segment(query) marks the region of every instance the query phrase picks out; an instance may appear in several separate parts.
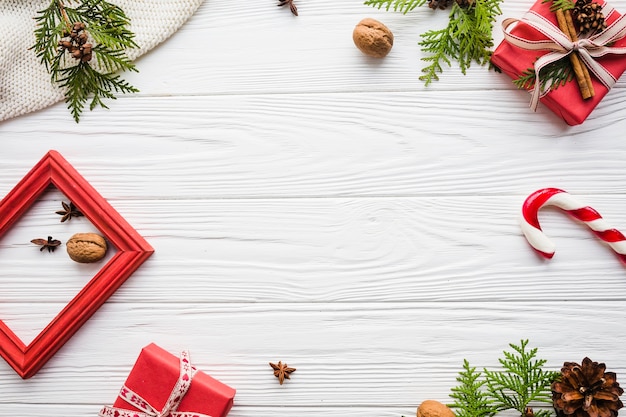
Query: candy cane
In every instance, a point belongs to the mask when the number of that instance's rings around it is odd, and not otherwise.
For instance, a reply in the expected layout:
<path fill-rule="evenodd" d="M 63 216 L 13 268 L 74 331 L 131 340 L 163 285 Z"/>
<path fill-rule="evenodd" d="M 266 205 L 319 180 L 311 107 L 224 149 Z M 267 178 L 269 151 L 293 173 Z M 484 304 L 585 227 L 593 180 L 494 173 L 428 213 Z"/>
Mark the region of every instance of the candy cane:
<path fill-rule="evenodd" d="M 520 222 L 523 233 L 530 244 L 536 251 L 547 258 L 552 258 L 555 252 L 555 246 L 541 230 L 537 216 L 539 209 L 545 206 L 556 206 L 587 225 L 597 237 L 608 244 L 618 255 L 622 261 L 626 263 L 626 237 L 619 231 L 609 226 L 596 210 L 581 203 L 564 190 L 553 188 L 545 188 L 534 192 L 524 201 Z"/>

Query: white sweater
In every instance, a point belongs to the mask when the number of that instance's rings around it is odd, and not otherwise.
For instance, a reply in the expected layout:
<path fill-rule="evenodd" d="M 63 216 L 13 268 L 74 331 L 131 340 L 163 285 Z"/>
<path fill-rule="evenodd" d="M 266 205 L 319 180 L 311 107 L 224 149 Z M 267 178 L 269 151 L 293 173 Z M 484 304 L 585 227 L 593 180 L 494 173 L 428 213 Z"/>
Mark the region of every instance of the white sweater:
<path fill-rule="evenodd" d="M 50 76 L 33 51 L 29 49 L 35 42 L 34 32 L 36 25 L 34 18 L 39 10 L 46 8 L 51 0 L 0 0 L 0 24 L 3 34 L 0 44 L 0 121 L 41 109 L 62 100 L 64 96 L 63 91 L 51 83 Z M 131 29 L 136 35 L 135 40 L 139 47 L 128 51 L 128 56 L 133 60 L 155 47 L 170 36 L 196 11 L 202 0 L 110 0 L 115 4 L 122 8 L 131 21 Z"/>

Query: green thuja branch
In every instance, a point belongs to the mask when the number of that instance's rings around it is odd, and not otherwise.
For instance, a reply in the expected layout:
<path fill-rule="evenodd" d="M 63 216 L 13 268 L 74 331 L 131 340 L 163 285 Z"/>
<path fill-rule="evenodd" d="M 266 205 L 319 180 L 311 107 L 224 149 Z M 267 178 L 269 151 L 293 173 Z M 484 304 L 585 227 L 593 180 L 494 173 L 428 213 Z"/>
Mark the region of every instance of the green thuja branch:
<path fill-rule="evenodd" d="M 388 11 L 393 7 L 393 11 L 399 11 L 405 14 L 414 9 L 425 4 L 427 0 L 366 0 L 364 4 L 373 6 L 379 9 L 383 7 Z"/>
<path fill-rule="evenodd" d="M 574 73 L 570 63 L 569 57 L 565 57 L 561 59 L 545 66 L 541 71 L 539 75 L 541 91 L 554 90 L 567 83 L 574 80 Z M 534 88 L 536 80 L 536 72 L 534 68 L 528 68 L 522 72 L 518 78 L 513 80 L 514 84 L 520 89 L 530 89 Z M 571 0 L 544 0 L 543 3 L 552 2 L 550 9 L 553 12 L 559 9 L 566 10 L 574 9 L 574 2 Z"/>
<path fill-rule="evenodd" d="M 493 371 L 485 370 L 486 382 L 489 394 L 494 400 L 498 410 L 515 409 L 522 415 L 531 403 L 552 403 L 550 384 L 561 374 L 555 372 L 545 371 L 541 368 L 547 360 L 536 359 L 537 348 L 527 350 L 528 340 L 522 340 L 520 345 L 510 344 L 514 352 L 503 351 L 504 358 L 498 360 L 504 369 L 500 371 Z M 535 417 L 549 416 L 550 412 L 543 409 L 535 413 Z"/>
<path fill-rule="evenodd" d="M 440 29 L 427 31 L 421 35 L 422 39 L 419 44 L 426 55 L 422 60 L 427 63 L 420 78 L 427 86 L 434 80 L 438 80 L 444 66 L 450 67 L 453 61 L 457 61 L 464 75 L 473 62 L 483 66 L 489 62 L 493 45 L 492 30 L 496 17 L 501 13 L 500 4 L 502 0 L 366 0 L 365 4 L 388 10 L 400 11 L 405 14 L 414 9 L 427 3 L 432 8 L 444 8 L 451 5 L 448 27 Z"/>
<path fill-rule="evenodd" d="M 134 40 L 134 35 L 128 28 L 130 21 L 121 8 L 103 0 L 52 0 L 47 8 L 38 12 L 36 18 L 35 43 L 32 48 L 41 62 L 51 74 L 51 81 L 63 90 L 68 108 L 77 123 L 86 104 L 91 99 L 89 107 L 91 111 L 97 106 L 107 108 L 102 99 L 116 99 L 116 93 L 135 93 L 137 89 L 120 78 L 117 73 L 123 71 L 137 71 L 134 65 L 126 55 L 126 49 L 138 47 Z M 80 3 L 73 7 L 68 6 L 74 3 Z"/>
<path fill-rule="evenodd" d="M 539 79 L 542 92 L 548 89 L 555 89 L 566 84 L 566 83 L 574 80 L 574 74 L 568 57 L 565 57 L 543 68 L 541 71 Z M 519 77 L 513 81 L 516 86 L 521 89 L 531 89 L 534 87 L 536 80 L 536 72 L 534 68 L 530 68 L 523 71 Z"/>
<path fill-rule="evenodd" d="M 574 8 L 575 4 L 575 1 L 569 0 L 544 0 L 543 3 L 553 2 L 550 8 L 550 10 L 554 12 L 559 9 L 565 10 L 569 10 Z"/>
<path fill-rule="evenodd" d="M 548 417 L 554 414 L 548 410 L 538 410 L 530 412 L 532 406 L 544 403 L 552 403 L 551 390 L 551 384 L 561 374 L 557 372 L 545 371 L 541 368 L 547 361 L 536 358 L 537 349 L 527 349 L 529 340 L 522 340 L 519 345 L 511 344 L 512 352 L 503 351 L 504 357 L 499 360 L 503 370 L 493 371 L 485 369 L 481 372 L 470 366 L 467 360 L 464 361 L 463 368 L 456 380 L 461 384 L 451 390 L 450 397 L 455 400 L 451 406 L 459 417 L 490 417 L 496 415 L 505 410 L 515 410 L 523 417 L 530 415 L 537 417 Z"/>
<path fill-rule="evenodd" d="M 456 401 L 450 406 L 455 409 L 455 415 L 458 417 L 489 417 L 495 415 L 495 410 L 493 406 L 493 400 L 490 399 L 487 393 L 484 389 L 485 381 L 480 371 L 476 371 L 476 367 L 470 367 L 469 362 L 464 359 L 463 370 L 456 379 L 459 385 L 451 389 L 450 397 Z"/>

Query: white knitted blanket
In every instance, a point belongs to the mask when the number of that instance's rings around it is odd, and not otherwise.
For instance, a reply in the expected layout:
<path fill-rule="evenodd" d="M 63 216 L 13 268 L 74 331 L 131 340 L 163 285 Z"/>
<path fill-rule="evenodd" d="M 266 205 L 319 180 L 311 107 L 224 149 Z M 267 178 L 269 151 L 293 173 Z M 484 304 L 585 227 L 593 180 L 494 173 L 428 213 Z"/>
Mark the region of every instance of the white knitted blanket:
<path fill-rule="evenodd" d="M 0 44 L 0 121 L 41 109 L 62 100 L 64 96 L 62 91 L 51 83 L 49 74 L 36 56 L 35 52 L 29 49 L 35 42 L 34 32 L 36 24 L 34 19 L 38 10 L 42 10 L 50 4 L 50 0 L 0 0 L 0 24 L 3 34 Z M 203 0 L 109 0 L 123 9 L 131 20 L 131 29 L 136 35 L 135 40 L 139 47 L 128 51 L 128 56 L 133 60 L 150 50 L 173 34 L 196 10 Z"/>

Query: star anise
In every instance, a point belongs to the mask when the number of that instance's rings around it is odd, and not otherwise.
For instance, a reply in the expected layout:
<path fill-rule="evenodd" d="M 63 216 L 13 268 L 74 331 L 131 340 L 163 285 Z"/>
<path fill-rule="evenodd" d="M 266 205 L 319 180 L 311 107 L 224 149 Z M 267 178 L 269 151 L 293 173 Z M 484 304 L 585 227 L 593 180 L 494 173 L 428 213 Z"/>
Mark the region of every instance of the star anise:
<path fill-rule="evenodd" d="M 39 238 L 31 240 L 31 243 L 41 246 L 40 251 L 42 251 L 47 248 L 49 253 L 50 252 L 54 252 L 55 248 L 61 245 L 61 241 L 54 239 L 50 236 L 48 236 L 48 240 Z"/>
<path fill-rule="evenodd" d="M 278 5 L 279 7 L 287 5 L 289 5 L 291 11 L 293 15 L 298 16 L 298 13 L 296 5 L 294 4 L 294 0 L 280 0 Z"/>
<path fill-rule="evenodd" d="M 278 379 L 281 386 L 285 379 L 290 379 L 290 374 L 296 371 L 296 368 L 288 367 L 288 364 L 283 364 L 280 360 L 277 365 L 270 362 L 269 364 L 274 370 L 274 374 Z"/>
<path fill-rule="evenodd" d="M 60 221 L 64 222 L 71 219 L 73 217 L 82 217 L 83 213 L 77 209 L 73 203 L 71 202 L 68 204 L 62 201 L 63 210 L 57 211 L 56 210 L 56 214 L 61 215 L 62 217 Z"/>
<path fill-rule="evenodd" d="M 606 368 L 604 363 L 594 362 L 586 356 L 581 365 L 571 362 L 565 362 L 561 371 L 561 376 L 552 385 L 553 405 L 559 417 L 617 417 L 619 409 L 623 407 L 623 403 L 619 398 L 624 391 L 616 380 L 616 374 L 612 372 L 605 372 Z"/>

